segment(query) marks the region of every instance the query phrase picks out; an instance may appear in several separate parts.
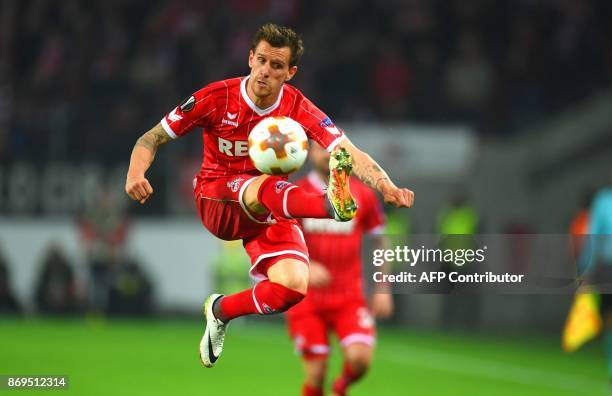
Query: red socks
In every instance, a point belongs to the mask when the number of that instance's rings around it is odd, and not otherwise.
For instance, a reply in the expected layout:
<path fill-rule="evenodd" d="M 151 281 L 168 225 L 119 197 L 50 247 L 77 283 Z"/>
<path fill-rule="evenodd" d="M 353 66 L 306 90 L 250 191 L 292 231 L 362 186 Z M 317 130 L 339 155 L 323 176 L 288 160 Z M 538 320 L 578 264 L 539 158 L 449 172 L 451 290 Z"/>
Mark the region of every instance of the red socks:
<path fill-rule="evenodd" d="M 335 394 L 342 396 L 346 395 L 347 389 L 350 385 L 360 379 L 366 372 L 357 373 L 352 370 L 347 362 L 344 362 L 343 370 L 342 374 L 334 383 L 332 389 Z M 312 387 L 305 383 L 302 388 L 302 396 L 323 396 L 323 388 L 316 388 Z"/>
<path fill-rule="evenodd" d="M 302 188 L 276 176 L 271 176 L 266 179 L 259 188 L 258 197 L 258 201 L 266 207 L 276 218 L 333 218 L 327 208 L 327 197 L 323 194 L 316 194 L 305 192 Z"/>
<path fill-rule="evenodd" d="M 346 395 L 347 387 L 362 377 L 365 373 L 365 371 L 360 373 L 353 372 L 349 364 L 345 362 L 343 367 L 343 371 L 341 376 L 335 381 L 332 388 L 335 393 L 341 396 Z"/>
<path fill-rule="evenodd" d="M 225 322 L 240 316 L 251 314 L 256 314 L 265 315 L 283 312 L 299 302 L 304 298 L 303 294 L 288 288 L 280 284 L 265 280 L 260 282 L 252 288 L 232 295 L 224 296 L 214 308 L 214 313 L 217 318 Z"/>
<path fill-rule="evenodd" d="M 323 396 L 323 389 L 321 388 L 315 388 L 310 386 L 306 384 L 304 384 L 302 390 L 302 396 Z"/>

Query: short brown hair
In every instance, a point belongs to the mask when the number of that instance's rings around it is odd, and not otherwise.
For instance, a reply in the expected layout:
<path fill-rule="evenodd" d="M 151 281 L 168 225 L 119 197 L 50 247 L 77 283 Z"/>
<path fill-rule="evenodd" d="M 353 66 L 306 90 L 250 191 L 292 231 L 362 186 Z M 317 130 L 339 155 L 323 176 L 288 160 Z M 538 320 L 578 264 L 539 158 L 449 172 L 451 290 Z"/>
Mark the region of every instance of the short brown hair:
<path fill-rule="evenodd" d="M 304 51 L 303 43 L 301 38 L 295 31 L 288 27 L 275 25 L 277 24 L 268 23 L 260 27 L 253 38 L 251 51 L 255 52 L 256 47 L 262 40 L 268 42 L 271 46 L 276 48 L 289 47 L 291 51 L 291 54 L 289 67 L 296 66 Z"/>

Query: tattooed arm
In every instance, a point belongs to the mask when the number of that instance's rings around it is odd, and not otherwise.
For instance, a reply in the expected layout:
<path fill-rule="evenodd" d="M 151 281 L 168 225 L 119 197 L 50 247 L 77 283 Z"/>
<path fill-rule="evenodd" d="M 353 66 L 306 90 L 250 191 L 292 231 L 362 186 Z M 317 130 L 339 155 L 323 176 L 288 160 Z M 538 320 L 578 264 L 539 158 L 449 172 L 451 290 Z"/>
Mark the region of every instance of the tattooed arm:
<path fill-rule="evenodd" d="M 414 200 L 414 194 L 411 190 L 404 188 L 398 188 L 391 180 L 385 171 L 366 153 L 362 151 L 350 142 L 349 138 L 346 137 L 337 145 L 346 149 L 353 156 L 353 170 L 355 175 L 361 180 L 369 186 L 379 191 L 382 195 L 385 203 L 390 204 L 396 207 L 412 207 Z"/>
<path fill-rule="evenodd" d="M 132 199 L 144 204 L 153 192 L 153 188 L 145 177 L 146 172 L 152 163 L 159 145 L 166 143 L 172 139 L 164 130 L 160 123 L 141 136 L 137 141 L 132 152 L 128 171 L 126 181 L 125 191 Z"/>

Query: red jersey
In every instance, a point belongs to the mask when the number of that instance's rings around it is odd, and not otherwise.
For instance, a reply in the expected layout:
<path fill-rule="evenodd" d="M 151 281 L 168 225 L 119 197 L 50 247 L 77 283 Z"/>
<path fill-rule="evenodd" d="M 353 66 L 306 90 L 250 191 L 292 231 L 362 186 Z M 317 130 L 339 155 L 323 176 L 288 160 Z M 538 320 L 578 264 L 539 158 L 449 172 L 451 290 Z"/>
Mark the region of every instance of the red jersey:
<path fill-rule="evenodd" d="M 297 309 L 308 304 L 315 304 L 316 308 L 331 308 L 341 306 L 348 302 L 363 299 L 361 256 L 362 235 L 370 233 L 382 233 L 385 221 L 381 205 L 374 191 L 357 179 L 353 177 L 350 182 L 351 191 L 357 202 L 359 207 L 355 218 L 348 222 L 337 222 L 332 219 L 300 219 L 309 253 L 310 260 L 320 262 L 330 271 L 331 283 L 323 288 L 309 287 L 306 298 L 293 309 Z M 308 192 L 321 193 L 326 186 L 317 173 L 311 172 L 307 177 L 295 183 Z"/>
<path fill-rule="evenodd" d="M 175 138 L 184 135 L 197 127 L 202 128 L 203 146 L 203 162 L 197 178 L 202 181 L 246 173 L 261 174 L 252 163 L 248 154 L 248 136 L 252 128 L 262 119 L 271 116 L 287 116 L 301 124 L 309 138 L 331 151 L 343 136 L 343 132 L 334 126 L 332 121 L 297 89 L 289 84 L 284 84 L 277 100 L 273 105 L 265 109 L 258 108 L 247 95 L 246 88 L 248 77 L 240 77 L 212 83 L 196 92 L 175 108 L 161 120 L 161 124 L 170 137 Z"/>

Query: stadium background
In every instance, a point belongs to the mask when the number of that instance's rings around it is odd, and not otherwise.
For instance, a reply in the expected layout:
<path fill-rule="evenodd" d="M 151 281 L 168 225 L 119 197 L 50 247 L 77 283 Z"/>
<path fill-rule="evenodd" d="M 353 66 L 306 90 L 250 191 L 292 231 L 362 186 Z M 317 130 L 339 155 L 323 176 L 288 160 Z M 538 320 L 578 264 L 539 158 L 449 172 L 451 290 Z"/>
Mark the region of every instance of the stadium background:
<path fill-rule="evenodd" d="M 196 222 L 189 189 L 200 160 L 201 140 L 197 132 L 161 149 L 149 174 L 157 193 L 144 207 L 129 202 L 123 191 L 128 156 L 137 137 L 186 96 L 209 81 L 248 73 L 246 58 L 252 33 L 260 24 L 271 21 L 292 26 L 304 36 L 306 51 L 294 83 L 400 182 L 417 192 L 415 209 L 387 213 L 397 231 L 434 234 L 442 229 L 449 208 L 469 207 L 477 223 L 474 232 L 564 234 L 592 191 L 610 182 L 612 145 L 612 52 L 609 2 L 568 0 L 492 1 L 308 1 L 291 0 L 167 1 L 3 1 L 0 6 L 0 287 L 4 310 L 0 316 L 0 374 L 67 374 L 74 394 L 191 394 L 215 391 L 225 394 L 297 394 L 301 369 L 279 320 L 248 320 L 233 325 L 222 365 L 209 372 L 198 366 L 196 348 L 202 326 L 196 317 L 202 300 L 217 284 L 226 290 L 243 285 L 243 257 L 235 245 L 218 243 Z M 397 314 L 382 326 L 379 350 L 371 374 L 354 390 L 355 395 L 445 394 L 605 394 L 606 378 L 603 354 L 597 341 L 571 356 L 560 352 L 560 332 L 572 297 L 568 295 L 484 295 L 478 296 L 420 295 L 397 297 Z"/>

